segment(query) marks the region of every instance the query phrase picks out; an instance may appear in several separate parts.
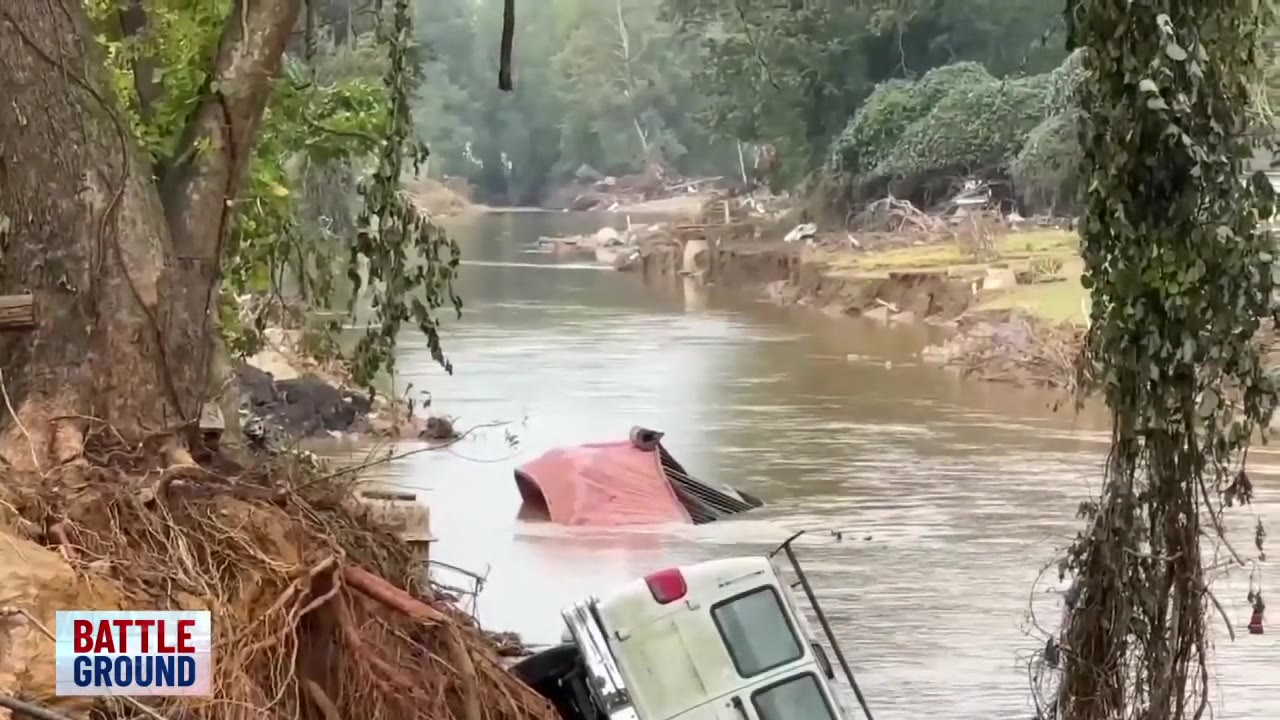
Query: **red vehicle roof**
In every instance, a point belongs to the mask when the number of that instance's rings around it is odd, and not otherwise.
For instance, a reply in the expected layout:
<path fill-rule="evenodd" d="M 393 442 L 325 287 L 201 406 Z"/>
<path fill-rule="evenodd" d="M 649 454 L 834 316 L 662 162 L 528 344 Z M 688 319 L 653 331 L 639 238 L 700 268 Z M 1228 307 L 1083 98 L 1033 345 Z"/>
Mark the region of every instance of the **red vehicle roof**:
<path fill-rule="evenodd" d="M 516 469 L 516 481 L 525 503 L 520 516 L 532 519 L 543 519 L 562 524 L 584 526 L 613 526 L 677 523 L 690 524 L 692 520 L 663 470 L 660 451 L 655 448 L 641 449 L 631 441 L 592 444 L 552 450 Z"/>

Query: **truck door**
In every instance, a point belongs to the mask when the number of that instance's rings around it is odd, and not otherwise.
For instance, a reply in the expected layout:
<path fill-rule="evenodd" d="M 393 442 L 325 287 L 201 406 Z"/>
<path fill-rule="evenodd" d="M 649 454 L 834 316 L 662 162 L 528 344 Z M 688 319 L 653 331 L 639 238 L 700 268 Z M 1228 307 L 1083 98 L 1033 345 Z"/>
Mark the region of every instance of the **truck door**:
<path fill-rule="evenodd" d="M 840 716 L 833 699 L 827 695 L 826 686 L 812 670 L 806 670 L 747 688 L 735 694 L 731 701 L 742 720 L 837 720 Z"/>

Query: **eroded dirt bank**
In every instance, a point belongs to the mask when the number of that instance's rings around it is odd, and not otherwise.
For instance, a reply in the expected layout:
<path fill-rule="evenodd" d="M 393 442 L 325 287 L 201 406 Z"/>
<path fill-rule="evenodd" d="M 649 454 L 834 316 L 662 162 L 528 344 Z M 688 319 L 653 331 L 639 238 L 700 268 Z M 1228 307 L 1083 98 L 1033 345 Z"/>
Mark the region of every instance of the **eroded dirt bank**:
<path fill-rule="evenodd" d="M 955 368 L 981 379 L 1033 386 L 1072 388 L 1075 362 L 1083 337 L 1085 293 L 1079 285 L 1074 235 L 1060 230 L 1039 230 L 1004 235 L 985 261 L 974 260 L 957 242 L 924 242 L 901 238 L 851 240 L 851 236 L 816 238 L 807 242 L 759 241 L 713 245 L 686 253 L 687 244 L 670 236 L 643 246 L 637 268 L 651 282 L 669 282 L 693 276 L 716 288 L 753 295 L 784 306 L 806 306 L 836 317 L 857 317 L 888 324 L 926 323 L 941 329 L 942 341 L 921 351 L 922 361 Z"/>

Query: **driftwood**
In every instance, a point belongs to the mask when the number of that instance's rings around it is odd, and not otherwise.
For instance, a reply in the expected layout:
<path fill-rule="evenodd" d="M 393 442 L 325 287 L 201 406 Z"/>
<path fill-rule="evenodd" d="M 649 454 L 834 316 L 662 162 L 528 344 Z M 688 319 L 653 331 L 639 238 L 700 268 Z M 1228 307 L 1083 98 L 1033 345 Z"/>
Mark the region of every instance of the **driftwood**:
<path fill-rule="evenodd" d="M 0 332 L 17 332 L 33 330 L 36 326 L 34 295 L 30 294 L 22 295 L 0 295 Z"/>

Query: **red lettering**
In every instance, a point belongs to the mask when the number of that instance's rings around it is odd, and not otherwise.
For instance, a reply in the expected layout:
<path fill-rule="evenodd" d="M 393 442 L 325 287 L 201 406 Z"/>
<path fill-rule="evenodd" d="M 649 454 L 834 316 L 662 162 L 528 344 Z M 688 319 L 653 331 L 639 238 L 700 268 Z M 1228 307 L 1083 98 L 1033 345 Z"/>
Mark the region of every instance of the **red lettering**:
<path fill-rule="evenodd" d="M 156 622 L 154 619 L 136 619 L 133 622 L 136 627 L 140 628 L 141 642 L 141 647 L 139 652 L 145 653 L 152 652 L 150 640 L 150 631 Z"/>
<path fill-rule="evenodd" d="M 157 646 L 156 651 L 160 653 L 175 653 L 175 648 L 171 645 L 166 646 L 165 641 L 165 623 L 161 622 L 157 622 Z"/>
<path fill-rule="evenodd" d="M 177 621 L 178 627 L 178 652 L 185 653 L 194 653 L 195 651 L 191 636 L 191 629 L 195 626 L 195 621 L 191 619 L 181 619 Z"/>
<path fill-rule="evenodd" d="M 111 633 L 111 624 L 109 620 L 104 620 L 99 623 L 97 632 L 96 641 L 92 652 L 99 653 L 111 653 L 115 652 L 113 640 Z"/>
<path fill-rule="evenodd" d="M 93 646 L 92 631 L 92 623 L 87 620 L 74 620 L 73 625 L 73 642 L 74 652 L 79 653 L 86 653 L 91 651 Z"/>
<path fill-rule="evenodd" d="M 127 628 L 133 624 L 133 621 L 128 619 L 117 619 L 111 621 L 117 630 L 118 640 L 119 643 L 117 652 L 124 653 L 128 653 L 127 644 Z"/>

